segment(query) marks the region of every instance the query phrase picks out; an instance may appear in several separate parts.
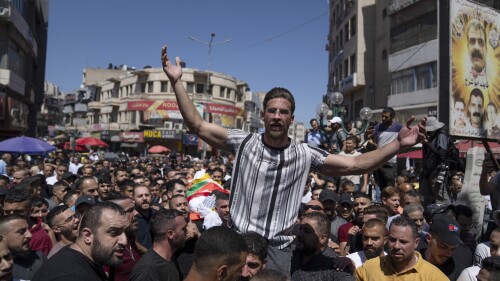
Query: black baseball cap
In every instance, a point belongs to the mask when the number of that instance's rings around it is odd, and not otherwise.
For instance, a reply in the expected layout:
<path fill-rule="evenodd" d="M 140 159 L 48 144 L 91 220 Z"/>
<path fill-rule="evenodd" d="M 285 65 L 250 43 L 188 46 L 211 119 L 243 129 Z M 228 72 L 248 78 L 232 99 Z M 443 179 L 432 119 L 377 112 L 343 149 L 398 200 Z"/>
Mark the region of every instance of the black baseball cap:
<path fill-rule="evenodd" d="M 91 206 L 95 205 L 95 200 L 93 196 L 85 195 L 80 195 L 82 196 L 78 197 L 75 203 L 75 208 L 78 208 L 79 205 L 85 203 L 90 205 Z"/>
<path fill-rule="evenodd" d="M 344 194 L 340 197 L 339 204 L 347 203 L 352 207 L 354 204 L 354 198 L 349 194 L 346 193 Z"/>
<path fill-rule="evenodd" d="M 339 197 L 337 193 L 329 189 L 323 189 L 320 194 L 319 197 L 319 201 L 322 203 L 327 200 L 331 200 L 335 202 L 335 203 L 339 201 Z"/>
<path fill-rule="evenodd" d="M 456 244 L 464 245 L 460 238 L 460 234 L 458 222 L 454 218 L 449 215 L 445 214 L 436 214 L 433 218 L 432 224 L 430 225 L 429 232 L 433 235 L 437 235 L 443 243 L 451 245 L 458 245 Z"/>

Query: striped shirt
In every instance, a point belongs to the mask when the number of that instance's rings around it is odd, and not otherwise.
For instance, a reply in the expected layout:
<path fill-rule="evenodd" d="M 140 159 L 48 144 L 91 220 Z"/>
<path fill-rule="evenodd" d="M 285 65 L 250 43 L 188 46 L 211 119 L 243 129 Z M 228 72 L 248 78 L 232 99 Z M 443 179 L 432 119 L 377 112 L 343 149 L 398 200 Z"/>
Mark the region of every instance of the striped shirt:
<path fill-rule="evenodd" d="M 321 168 L 328 153 L 318 148 L 309 147 L 306 143 L 298 144 L 291 140 L 288 146 L 278 149 L 272 148 L 263 143 L 263 134 L 250 134 L 240 130 L 228 129 L 228 136 L 227 145 L 237 152 L 233 165 L 230 202 L 230 216 L 229 225 L 233 228 L 242 233 L 254 231 L 266 238 L 271 245 L 282 249 L 289 245 L 293 240 L 291 229 L 297 217 L 301 200 L 309 171 L 317 171 Z"/>

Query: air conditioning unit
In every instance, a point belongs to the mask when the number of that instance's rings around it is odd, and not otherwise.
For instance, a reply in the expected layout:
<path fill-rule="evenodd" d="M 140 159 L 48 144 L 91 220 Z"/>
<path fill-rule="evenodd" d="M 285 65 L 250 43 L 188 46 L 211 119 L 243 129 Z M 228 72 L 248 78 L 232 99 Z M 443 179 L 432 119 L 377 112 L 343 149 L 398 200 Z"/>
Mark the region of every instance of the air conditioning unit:
<path fill-rule="evenodd" d="M 171 121 L 165 121 L 164 124 L 164 129 L 168 130 L 172 130 L 173 125 Z"/>
<path fill-rule="evenodd" d="M 174 125 L 174 130 L 182 130 L 182 123 L 177 123 L 175 124 Z"/>

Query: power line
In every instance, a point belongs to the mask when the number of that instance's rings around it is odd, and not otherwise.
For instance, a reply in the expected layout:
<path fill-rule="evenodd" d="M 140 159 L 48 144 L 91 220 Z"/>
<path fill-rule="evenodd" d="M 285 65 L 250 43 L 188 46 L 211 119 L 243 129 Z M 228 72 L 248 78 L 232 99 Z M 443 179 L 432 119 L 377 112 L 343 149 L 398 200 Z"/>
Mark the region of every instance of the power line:
<path fill-rule="evenodd" d="M 238 51 L 246 49 L 267 43 L 277 38 L 281 37 L 290 33 L 311 23 L 323 17 L 329 13 L 327 12 L 324 13 L 309 20 L 284 32 L 274 35 L 266 39 L 246 46 L 241 48 L 232 50 L 233 51 Z"/>

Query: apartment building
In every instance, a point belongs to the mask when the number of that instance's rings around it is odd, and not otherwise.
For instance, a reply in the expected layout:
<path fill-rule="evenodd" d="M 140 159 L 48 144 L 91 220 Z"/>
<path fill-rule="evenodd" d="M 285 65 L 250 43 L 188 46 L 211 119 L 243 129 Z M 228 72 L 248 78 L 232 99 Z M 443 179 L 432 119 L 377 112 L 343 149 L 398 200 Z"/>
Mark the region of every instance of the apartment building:
<path fill-rule="evenodd" d="M 36 136 L 40 106 L 43 102 L 44 94 L 45 71 L 48 24 L 48 0 L 0 0 L 0 130 L 0 138 L 23 135 Z"/>

